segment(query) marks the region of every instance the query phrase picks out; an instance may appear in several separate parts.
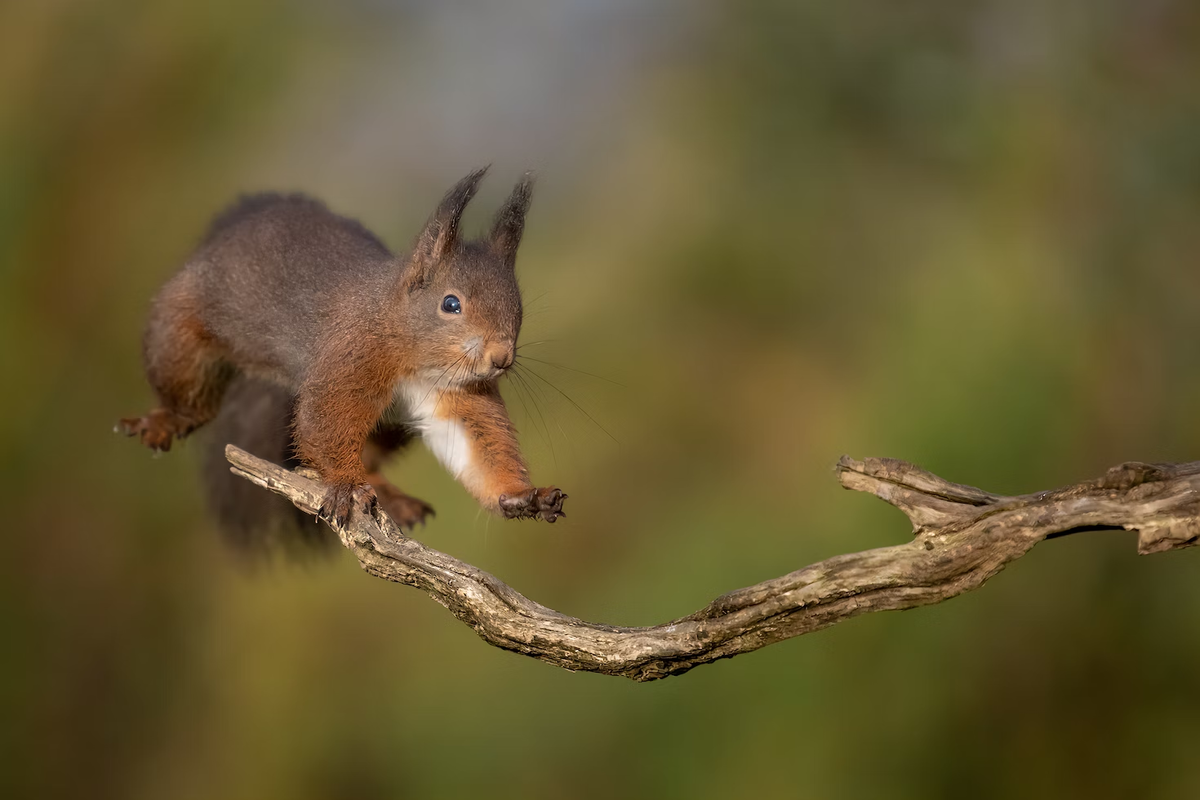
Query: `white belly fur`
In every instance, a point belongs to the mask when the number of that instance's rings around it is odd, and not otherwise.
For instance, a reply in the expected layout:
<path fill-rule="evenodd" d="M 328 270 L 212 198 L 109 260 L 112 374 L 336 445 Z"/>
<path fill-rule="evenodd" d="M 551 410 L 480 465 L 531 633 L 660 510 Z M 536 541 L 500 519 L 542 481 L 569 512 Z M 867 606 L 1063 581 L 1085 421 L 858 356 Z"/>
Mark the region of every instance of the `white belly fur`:
<path fill-rule="evenodd" d="M 464 426 L 457 418 L 446 419 L 438 417 L 436 413 L 440 394 L 432 389 L 432 383 L 418 380 L 401 381 L 395 389 L 393 403 L 387 414 L 389 421 L 401 423 L 418 431 L 425 444 L 445 468 L 457 479 L 461 479 L 472 467 L 472 447 Z"/>

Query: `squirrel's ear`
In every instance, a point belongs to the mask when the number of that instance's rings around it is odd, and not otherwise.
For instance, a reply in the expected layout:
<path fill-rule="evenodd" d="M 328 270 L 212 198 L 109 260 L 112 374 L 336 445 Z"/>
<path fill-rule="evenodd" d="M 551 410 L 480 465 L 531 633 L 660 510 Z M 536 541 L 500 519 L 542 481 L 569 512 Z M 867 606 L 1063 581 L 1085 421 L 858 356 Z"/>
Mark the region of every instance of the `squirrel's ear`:
<path fill-rule="evenodd" d="M 523 233 L 525 216 L 530 205 L 535 177 L 533 172 L 527 172 L 514 188 L 510 196 L 498 212 L 489 239 L 490 246 L 510 262 L 515 261 L 516 252 Z"/>
<path fill-rule="evenodd" d="M 413 277 L 417 282 L 424 282 L 428 268 L 434 266 L 453 250 L 457 241 L 460 220 L 466 206 L 476 192 L 480 182 L 490 168 L 484 167 L 469 174 L 454 185 L 444 197 L 417 238 L 414 248 L 413 259 L 416 272 Z"/>

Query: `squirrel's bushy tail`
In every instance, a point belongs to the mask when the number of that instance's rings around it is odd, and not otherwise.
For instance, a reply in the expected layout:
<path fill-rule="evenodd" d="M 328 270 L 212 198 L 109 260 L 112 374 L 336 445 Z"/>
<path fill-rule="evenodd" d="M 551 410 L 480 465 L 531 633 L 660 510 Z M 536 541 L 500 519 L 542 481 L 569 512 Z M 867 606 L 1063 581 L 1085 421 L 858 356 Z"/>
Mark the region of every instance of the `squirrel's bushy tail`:
<path fill-rule="evenodd" d="M 298 509 L 287 500 L 232 473 L 224 453 L 226 444 L 233 444 L 257 456 L 293 470 L 296 466 L 291 428 L 295 398 L 283 388 L 261 380 L 239 375 L 229 386 L 217 417 L 201 431 L 203 455 L 202 472 L 209 507 L 228 542 L 239 551 L 256 554 L 279 548 L 286 550 L 322 549 L 335 543 L 329 528 Z"/>

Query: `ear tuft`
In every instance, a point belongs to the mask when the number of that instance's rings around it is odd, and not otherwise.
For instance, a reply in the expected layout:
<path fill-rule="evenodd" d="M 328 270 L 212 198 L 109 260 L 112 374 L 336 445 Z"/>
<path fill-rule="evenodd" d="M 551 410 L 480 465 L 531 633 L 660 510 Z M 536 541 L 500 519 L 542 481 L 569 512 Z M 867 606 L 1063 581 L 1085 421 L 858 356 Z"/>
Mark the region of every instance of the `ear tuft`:
<path fill-rule="evenodd" d="M 455 184 L 442 199 L 417 239 L 414 247 L 413 260 L 414 273 L 409 280 L 417 284 L 425 284 L 430 270 L 454 249 L 457 243 L 461 217 L 467 205 L 475 194 L 481 181 L 490 167 L 486 166 L 470 173 Z"/>
<path fill-rule="evenodd" d="M 525 173 L 497 214 L 489 239 L 490 246 L 510 263 L 514 263 L 517 249 L 523 233 L 525 217 L 531 201 L 535 175 L 530 171 Z"/>

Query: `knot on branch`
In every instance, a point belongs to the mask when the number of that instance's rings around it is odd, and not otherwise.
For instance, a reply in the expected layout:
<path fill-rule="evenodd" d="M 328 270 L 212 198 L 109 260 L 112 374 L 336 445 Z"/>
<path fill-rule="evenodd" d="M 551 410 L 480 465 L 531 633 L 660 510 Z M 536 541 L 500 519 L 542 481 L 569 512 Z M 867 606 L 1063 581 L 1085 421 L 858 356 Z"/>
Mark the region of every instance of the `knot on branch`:
<path fill-rule="evenodd" d="M 1111 468 L 1107 471 L 1101 482 L 1103 488 L 1119 491 L 1126 491 L 1140 485 L 1164 480 L 1170 477 L 1170 467 L 1137 462 L 1127 462 Z"/>

